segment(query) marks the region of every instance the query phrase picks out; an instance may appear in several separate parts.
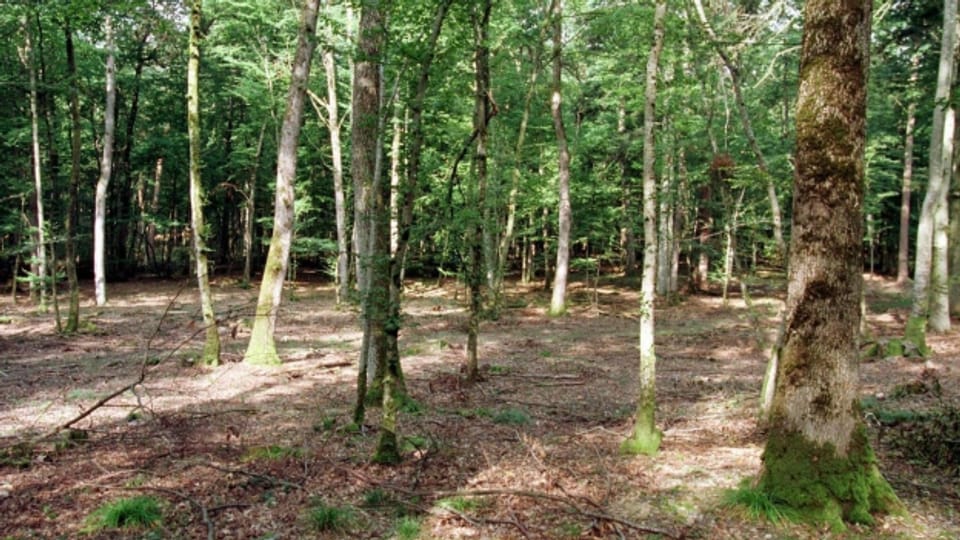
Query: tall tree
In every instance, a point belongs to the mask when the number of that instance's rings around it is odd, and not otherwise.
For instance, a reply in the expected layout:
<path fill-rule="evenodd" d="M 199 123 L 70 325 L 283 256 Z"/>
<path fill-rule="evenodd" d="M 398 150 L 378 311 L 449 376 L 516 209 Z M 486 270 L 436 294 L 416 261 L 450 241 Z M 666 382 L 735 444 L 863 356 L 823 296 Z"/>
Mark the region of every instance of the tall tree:
<path fill-rule="evenodd" d="M 64 25 L 65 43 L 69 84 L 69 103 L 71 123 L 71 171 L 67 197 L 67 213 L 65 223 L 65 267 L 69 289 L 69 304 L 67 321 L 63 328 L 66 333 L 76 332 L 79 327 L 79 284 L 77 274 L 77 259 L 76 240 L 79 215 L 79 191 L 81 160 L 81 123 L 79 99 L 79 87 L 74 42 L 74 33 L 68 20 Z"/>
<path fill-rule="evenodd" d="M 901 187 L 901 197 L 899 231 L 897 275 L 896 282 L 901 285 L 905 284 L 909 276 L 909 246 L 912 184 L 913 176 L 914 146 L 917 102 L 914 96 L 910 94 L 907 110 L 907 114 L 904 138 L 904 160 Z M 919 75 L 920 55 L 917 51 L 913 56 L 911 61 L 910 92 L 914 90 Z"/>
<path fill-rule="evenodd" d="M 262 278 L 254 323 L 244 361 L 252 364 L 279 365 L 281 361 L 277 353 L 274 340 L 274 331 L 290 254 L 295 214 L 295 193 L 294 186 L 296 178 L 297 154 L 307 87 L 315 44 L 316 25 L 320 0 L 306 0 L 303 9 L 297 47 L 293 62 L 291 80 L 287 98 L 287 106 L 282 125 L 277 160 L 277 169 L 273 232 Z"/>
<path fill-rule="evenodd" d="M 203 321 L 205 328 L 205 339 L 201 359 L 204 365 L 218 365 L 220 356 L 220 340 L 209 281 L 207 251 L 205 238 L 206 230 L 203 209 L 205 199 L 201 176 L 201 151 L 199 75 L 201 51 L 200 47 L 203 36 L 202 21 L 202 0 L 193 0 L 190 4 L 187 77 L 187 120 L 189 155 L 189 193 L 191 212 L 192 246 Z"/>
<path fill-rule="evenodd" d="M 116 77 L 114 43 L 112 17 L 108 14 L 104 20 L 107 53 L 106 62 L 106 102 L 104 112 L 103 154 L 100 164 L 100 174 L 96 186 L 94 204 L 94 280 L 96 305 L 103 306 L 107 303 L 106 286 L 105 253 L 105 230 L 107 190 L 113 170 L 113 152 L 115 129 L 116 91 Z"/>
<path fill-rule="evenodd" d="M 917 233 L 914 275 L 913 300 L 910 317 L 907 326 L 907 339 L 913 342 L 922 353 L 926 353 L 925 331 L 943 332 L 950 329 L 947 256 L 948 201 L 955 123 L 954 107 L 950 102 L 951 91 L 955 77 L 955 57 L 957 42 L 957 0 L 944 0 L 942 36 L 930 143 L 927 187 L 921 210 Z"/>
<path fill-rule="evenodd" d="M 634 428 L 630 436 L 621 446 L 622 451 L 633 454 L 641 453 L 651 455 L 658 451 L 663 433 L 656 427 L 655 418 L 656 403 L 655 376 L 656 363 L 654 306 L 655 294 L 657 248 L 657 197 L 655 171 L 655 109 L 657 94 L 657 72 L 664 41 L 666 8 L 666 0 L 660 0 L 655 6 L 653 44 L 649 53 L 646 66 L 644 104 L 643 177 L 643 204 L 644 246 L 641 294 L 639 341 L 640 358 L 638 403 Z"/>
<path fill-rule="evenodd" d="M 551 84 L 551 110 L 556 138 L 558 155 L 558 185 L 559 199 L 556 268 L 553 282 L 550 313 L 554 315 L 562 314 L 566 309 L 566 291 L 569 266 L 572 213 L 570 198 L 570 165 L 571 159 L 563 117 L 562 99 L 563 41 L 563 0 L 552 0 L 549 11 L 553 26 L 553 70 Z"/>
<path fill-rule="evenodd" d="M 759 487 L 773 498 L 811 518 L 842 530 L 843 522 L 872 523 L 871 513 L 897 510 L 899 501 L 879 472 L 863 423 L 857 393 L 863 257 L 862 246 L 867 75 L 871 11 L 871 1 L 835 2 L 828 0 L 809 0 L 804 9 L 804 31 L 796 121 L 797 130 L 795 192 L 784 337 Z"/>

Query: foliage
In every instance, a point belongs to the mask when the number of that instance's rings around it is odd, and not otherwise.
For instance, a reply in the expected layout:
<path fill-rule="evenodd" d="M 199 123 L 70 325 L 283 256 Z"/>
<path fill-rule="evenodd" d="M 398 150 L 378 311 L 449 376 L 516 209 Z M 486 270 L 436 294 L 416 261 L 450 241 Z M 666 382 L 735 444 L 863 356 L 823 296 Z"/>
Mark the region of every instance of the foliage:
<path fill-rule="evenodd" d="M 725 506 L 733 508 L 741 508 L 752 520 L 763 519 L 775 523 L 780 523 L 786 520 L 794 520 L 797 514 L 782 501 L 776 499 L 768 493 L 756 487 L 752 479 L 744 479 L 738 488 L 729 490 L 724 493 L 723 502 Z"/>
<path fill-rule="evenodd" d="M 421 528 L 421 523 L 418 518 L 410 516 L 404 516 L 398 520 L 394 527 L 393 536 L 396 540 L 414 540 L 420 536 Z"/>
<path fill-rule="evenodd" d="M 163 515 L 160 502 L 156 498 L 149 496 L 139 496 L 119 499 L 103 504 L 88 517 L 85 531 L 90 533 L 106 529 L 131 528 L 148 528 L 160 525 Z"/>
<path fill-rule="evenodd" d="M 321 501 L 315 501 L 309 508 L 306 513 L 306 520 L 309 526 L 313 530 L 323 532 L 346 532 L 356 524 L 356 517 L 355 510 L 348 506 L 330 506 Z"/>

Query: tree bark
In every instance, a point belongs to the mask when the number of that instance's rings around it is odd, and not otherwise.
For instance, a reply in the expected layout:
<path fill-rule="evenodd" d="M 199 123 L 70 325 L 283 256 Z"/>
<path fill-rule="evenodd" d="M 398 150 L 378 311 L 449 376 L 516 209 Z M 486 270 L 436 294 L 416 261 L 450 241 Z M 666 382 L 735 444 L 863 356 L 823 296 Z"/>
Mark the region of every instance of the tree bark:
<path fill-rule="evenodd" d="M 204 365 L 214 366 L 219 364 L 220 348 L 219 333 L 214 311 L 208 273 L 207 249 L 205 239 L 205 223 L 203 209 L 205 199 L 201 176 L 201 144 L 199 94 L 200 46 L 202 39 L 202 0 L 192 0 L 190 8 L 187 79 L 187 119 L 189 154 L 189 191 L 191 214 L 192 244 L 203 322 L 205 329 L 205 337 L 201 360 Z"/>
<path fill-rule="evenodd" d="M 663 433 L 656 427 L 655 418 L 656 401 L 655 378 L 656 361 L 654 336 L 655 332 L 654 312 L 657 247 L 657 200 L 655 169 L 655 109 L 657 93 L 657 73 L 664 40 L 664 22 L 666 14 L 666 0 L 659 0 L 655 8 L 653 42 L 646 64 L 644 107 L 643 178 L 643 202 L 644 248 L 641 293 L 639 340 L 640 357 L 638 402 L 634 428 L 629 438 L 622 443 L 621 448 L 624 453 L 653 455 L 658 451 Z"/>
<path fill-rule="evenodd" d="M 39 282 L 37 286 L 39 293 L 39 307 L 41 311 L 45 311 L 47 302 L 47 286 L 46 224 L 44 213 L 42 173 L 42 157 L 40 152 L 39 135 L 39 118 L 37 84 L 37 78 L 30 25 L 28 20 L 25 16 L 22 21 L 22 26 L 24 33 L 24 47 L 22 51 L 21 61 L 28 70 L 29 78 L 29 94 L 31 118 L 31 144 L 36 220 L 35 251 L 37 262 L 36 276 Z M 17 269 L 13 275 L 13 289 L 15 300 L 17 287 Z"/>
<path fill-rule="evenodd" d="M 946 274 L 946 255 L 947 199 L 952 152 L 954 121 L 953 109 L 949 102 L 954 77 L 954 56 L 957 43 L 957 0 L 944 0 L 943 27 L 930 145 L 927 189 L 921 210 L 917 233 L 914 275 L 913 300 L 910 318 L 907 323 L 906 338 L 915 344 L 922 354 L 927 354 L 925 334 L 928 327 L 932 331 L 946 331 L 950 328 Z"/>
<path fill-rule="evenodd" d="M 914 140 L 914 130 L 916 122 L 916 100 L 911 95 L 908 107 L 904 139 L 904 166 L 902 178 L 899 232 L 898 261 L 896 283 L 903 286 L 909 277 L 909 243 L 913 166 Z M 921 55 L 915 53 L 911 60 L 911 72 L 909 89 L 913 90 L 918 78 Z"/>
<path fill-rule="evenodd" d="M 563 118 L 562 99 L 562 57 L 563 35 L 562 27 L 563 7 L 563 0 L 552 0 L 549 13 L 553 23 L 553 70 L 551 86 L 551 112 L 557 141 L 558 161 L 558 182 L 559 198 L 556 267 L 553 280 L 550 315 L 562 315 L 566 309 L 566 293 L 569 265 L 572 212 L 570 200 L 570 156 Z"/>
<path fill-rule="evenodd" d="M 810 520 L 843 530 L 844 522 L 873 523 L 871 513 L 899 509 L 899 501 L 880 473 L 868 440 L 859 405 L 858 380 L 863 254 L 864 151 L 866 128 L 866 97 L 871 1 L 835 3 L 829 0 L 810 0 L 805 7 L 805 22 L 796 120 L 797 132 L 795 191 L 789 277 L 783 343 L 759 488 Z"/>
<path fill-rule="evenodd" d="M 96 185 L 95 199 L 94 236 L 94 271 L 95 301 L 97 306 L 103 306 L 107 303 L 106 286 L 105 253 L 105 225 L 107 190 L 113 170 L 113 152 L 115 129 L 116 91 L 116 76 L 114 42 L 111 16 L 107 15 L 104 21 L 107 53 L 106 62 L 106 102 L 104 116 L 103 154 L 100 165 L 100 175 Z"/>
<path fill-rule="evenodd" d="M 243 234 L 244 256 L 243 283 L 248 285 L 251 280 L 253 252 L 254 248 L 254 228 L 256 216 L 256 192 L 263 147 L 268 122 L 264 122 L 261 127 L 257 142 L 253 163 L 244 188 L 245 200 L 243 215 Z"/>
<path fill-rule="evenodd" d="M 81 123 L 79 101 L 78 79 L 72 29 L 67 21 L 64 27 L 69 85 L 69 104 L 71 120 L 71 173 L 68 194 L 67 213 L 65 223 L 65 267 L 69 290 L 69 304 L 67 320 L 63 328 L 66 333 L 75 333 L 79 327 L 79 285 L 77 275 L 76 229 L 79 216 L 79 187 L 81 152 Z"/>
<path fill-rule="evenodd" d="M 281 128 L 281 136 L 278 150 L 273 232 L 262 278 L 254 322 L 249 343 L 244 358 L 245 363 L 265 365 L 278 365 L 282 362 L 277 353 L 274 338 L 278 310 L 282 299 L 283 286 L 289 262 L 295 215 L 295 189 L 298 146 L 312 58 L 316 43 L 315 36 L 319 5 L 319 0 L 306 0 L 303 5 L 298 42 L 292 66 L 291 80 L 287 98 L 286 110 Z"/>

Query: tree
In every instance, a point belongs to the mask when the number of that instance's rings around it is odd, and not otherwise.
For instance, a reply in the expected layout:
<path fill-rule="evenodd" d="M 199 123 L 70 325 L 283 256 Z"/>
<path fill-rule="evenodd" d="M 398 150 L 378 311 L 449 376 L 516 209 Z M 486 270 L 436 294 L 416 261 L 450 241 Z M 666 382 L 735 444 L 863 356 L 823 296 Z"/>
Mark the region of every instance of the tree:
<path fill-rule="evenodd" d="M 296 179 L 297 151 L 314 47 L 319 0 L 306 0 L 304 4 L 297 47 L 293 63 L 291 81 L 287 99 L 287 106 L 282 125 L 277 160 L 276 190 L 273 231 L 260 289 L 253 328 L 244 361 L 252 364 L 279 365 L 281 361 L 276 351 L 274 336 L 276 321 L 289 260 L 295 214 L 294 207 L 295 197 L 294 186 Z"/>
<path fill-rule="evenodd" d="M 957 40 L 957 0 L 944 0 L 942 35 L 929 155 L 929 177 L 921 211 L 917 234 L 914 276 L 913 299 L 910 317 L 907 324 L 906 336 L 923 354 L 927 353 L 925 335 L 928 325 L 931 331 L 944 332 L 950 329 L 947 257 L 948 199 L 953 148 L 955 121 L 954 109 L 950 101 L 951 90 L 955 78 L 954 69 Z"/>
<path fill-rule="evenodd" d="M 557 143 L 558 161 L 558 186 L 559 198 L 556 266 L 553 283 L 550 309 L 550 313 L 554 315 L 562 314 L 566 309 L 566 291 L 569 265 L 572 212 L 570 200 L 570 155 L 563 118 L 562 98 L 563 40 L 562 20 L 563 16 L 563 0 L 552 0 L 549 13 L 553 23 L 553 65 L 551 97 L 551 110 Z"/>
<path fill-rule="evenodd" d="M 190 5 L 187 80 L 187 121 L 189 152 L 189 193 L 191 213 L 192 242 L 203 322 L 205 329 L 205 339 L 201 359 L 202 364 L 214 366 L 219 363 L 220 351 L 219 331 L 213 307 L 211 290 L 209 285 L 207 250 L 205 239 L 206 229 L 203 211 L 205 199 L 201 178 L 200 111 L 199 76 L 200 64 L 200 45 L 203 37 L 202 20 L 202 0 L 192 0 Z"/>
<path fill-rule="evenodd" d="M 68 21 L 63 26 L 69 82 L 69 103 L 71 123 L 71 169 L 65 225 L 65 267 L 69 289 L 69 304 L 67 321 L 63 328 L 66 333 L 75 333 L 79 328 L 79 284 L 77 274 L 77 259 L 76 240 L 79 215 L 79 191 L 81 160 L 81 125 L 77 68 L 74 44 L 74 33 Z"/>
<path fill-rule="evenodd" d="M 904 160 L 901 187 L 901 199 L 898 244 L 897 273 L 896 282 L 901 285 L 905 284 L 909 276 L 909 246 L 912 184 L 913 176 L 914 149 L 917 102 L 913 96 L 908 96 L 909 100 L 904 137 Z M 920 53 L 914 53 L 911 62 L 910 91 L 916 85 L 919 73 Z"/>
<path fill-rule="evenodd" d="M 657 93 L 657 72 L 664 39 L 664 21 L 666 14 L 666 0 L 661 0 L 656 5 L 654 16 L 654 32 L 653 45 L 647 58 L 645 81 L 644 108 L 643 191 L 644 252 L 643 261 L 639 340 L 640 358 L 638 403 L 634 428 L 631 434 L 621 447 L 624 452 L 634 454 L 641 453 L 651 455 L 657 453 L 663 434 L 656 426 L 655 419 L 656 400 L 655 383 L 655 327 L 654 312 L 657 248 L 657 200 L 655 170 L 655 109 Z"/>
<path fill-rule="evenodd" d="M 759 488 L 809 518 L 842 530 L 843 522 L 872 523 L 871 513 L 898 510 L 899 501 L 878 470 L 862 419 L 857 392 L 863 258 L 862 247 L 867 76 L 871 7 L 870 0 L 840 3 L 823 0 L 812 0 L 806 4 L 796 124 L 797 133 L 795 190 L 788 293 L 781 353 Z"/>
<path fill-rule="evenodd" d="M 107 300 L 106 289 L 105 252 L 105 227 L 107 190 L 113 170 L 113 152 L 115 129 L 116 91 L 116 77 L 113 29 L 111 15 L 106 15 L 104 22 L 107 52 L 106 65 L 106 102 L 104 112 L 104 119 L 103 154 L 100 165 L 100 175 L 96 184 L 94 222 L 94 271 L 95 299 L 96 305 L 101 306 L 105 305 Z"/>

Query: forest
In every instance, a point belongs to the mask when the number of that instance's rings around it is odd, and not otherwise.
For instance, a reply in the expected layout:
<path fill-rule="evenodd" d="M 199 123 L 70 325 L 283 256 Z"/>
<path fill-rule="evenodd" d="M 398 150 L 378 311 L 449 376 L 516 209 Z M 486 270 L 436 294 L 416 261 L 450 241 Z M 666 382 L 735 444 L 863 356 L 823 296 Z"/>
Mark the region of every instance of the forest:
<path fill-rule="evenodd" d="M 956 0 L 641 0 L 61 0 L 12 0 L 0 11 L 0 260 L 0 538 L 954 538 L 960 536 L 960 335 L 960 131 L 954 126 L 960 45 Z"/>

